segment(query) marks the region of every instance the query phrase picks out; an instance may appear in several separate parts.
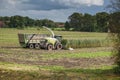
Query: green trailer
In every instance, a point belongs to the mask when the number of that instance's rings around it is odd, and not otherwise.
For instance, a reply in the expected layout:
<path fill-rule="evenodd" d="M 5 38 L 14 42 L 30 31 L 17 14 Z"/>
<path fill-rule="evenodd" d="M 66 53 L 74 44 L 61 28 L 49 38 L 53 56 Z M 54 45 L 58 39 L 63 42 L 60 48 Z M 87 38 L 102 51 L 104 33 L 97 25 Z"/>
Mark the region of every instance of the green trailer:
<path fill-rule="evenodd" d="M 34 49 L 32 48 L 41 49 L 48 49 L 46 50 L 60 49 L 58 50 L 62 49 L 62 43 L 61 45 L 62 36 L 57 36 L 51 37 L 50 35 L 44 34 L 20 34 L 19 32 L 18 36 L 20 45 L 25 48 L 27 48 Z"/>

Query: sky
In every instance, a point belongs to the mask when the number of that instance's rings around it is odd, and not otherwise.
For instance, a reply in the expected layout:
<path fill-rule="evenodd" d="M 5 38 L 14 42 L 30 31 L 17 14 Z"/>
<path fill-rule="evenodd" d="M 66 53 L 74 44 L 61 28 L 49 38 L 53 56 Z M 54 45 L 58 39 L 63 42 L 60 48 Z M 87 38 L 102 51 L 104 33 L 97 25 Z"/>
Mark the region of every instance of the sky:
<path fill-rule="evenodd" d="M 16 15 L 27 16 L 34 19 L 48 19 L 52 20 L 56 22 L 63 22 L 67 21 L 69 16 L 75 12 L 83 13 L 96 14 L 98 12 L 100 12 L 107 11 L 105 7 L 109 4 L 110 0 L 0 0 L 0 16 L 12 16 Z"/>

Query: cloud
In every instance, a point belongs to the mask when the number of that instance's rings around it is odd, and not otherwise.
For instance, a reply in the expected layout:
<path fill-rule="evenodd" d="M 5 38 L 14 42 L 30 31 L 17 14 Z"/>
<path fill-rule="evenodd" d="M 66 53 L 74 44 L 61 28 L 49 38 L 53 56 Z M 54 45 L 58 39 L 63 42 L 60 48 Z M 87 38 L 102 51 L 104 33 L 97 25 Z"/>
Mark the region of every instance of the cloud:
<path fill-rule="evenodd" d="M 21 4 L 27 1 L 30 1 L 28 0 L 0 0 L 0 10 L 6 10 L 19 9 L 19 6 L 23 7 L 20 5 L 23 5 Z"/>
<path fill-rule="evenodd" d="M 56 22 L 64 22 L 68 19 L 68 15 L 69 17 L 73 12 L 77 12 L 77 10 L 71 9 L 62 9 L 58 10 L 26 10 L 28 11 L 22 10 L 24 11 L 16 10 L 9 11 L 7 10 L 8 11 L 4 10 L 1 12 L 0 13 L 0 17 L 1 15 L 4 16 L 11 16 L 18 15 L 25 16 L 29 16 L 30 18 L 37 19 L 48 19 L 52 20 Z"/>
<path fill-rule="evenodd" d="M 61 3 L 59 4 L 71 7 L 80 7 L 81 5 L 88 6 L 96 5 L 97 6 L 102 6 L 104 4 L 104 0 L 52 0 L 50 1 Z"/>
<path fill-rule="evenodd" d="M 72 14 L 74 12 L 83 12 L 83 13 L 88 11 L 90 12 L 91 7 L 95 7 L 97 8 L 103 6 L 104 4 L 104 0 L 0 0 L 0 16 L 13 16 L 15 15 L 28 16 L 35 19 L 37 18 L 38 19 L 45 19 L 43 18 L 51 19 L 55 21 L 62 21 L 62 22 L 67 20 L 68 16 Z M 92 12 L 93 11 L 97 10 L 93 8 L 92 8 Z M 80 10 L 77 10 L 78 9 Z"/>
<path fill-rule="evenodd" d="M 104 0 L 44 0 L 46 1 L 42 0 L 35 0 L 37 1 L 33 0 L 30 0 L 26 2 L 23 2 L 22 6 L 24 6 L 20 8 L 24 9 L 28 10 L 26 9 L 32 10 L 36 10 L 34 9 L 39 10 L 45 10 L 60 9 L 65 9 L 74 8 L 78 8 L 82 6 L 93 6 L 91 5 L 102 6 L 104 4 Z"/>
<path fill-rule="evenodd" d="M 61 9 L 65 9 L 74 8 L 78 8 L 82 6 L 89 6 L 87 7 L 94 5 L 98 6 L 102 6 L 104 4 L 104 0 L 1 0 L 0 7 L 0 9 L 13 9 L 28 10 L 46 10 Z"/>
<path fill-rule="evenodd" d="M 0 3 L 0 9 L 7 9 L 10 3 L 9 4 L 9 0 L 1 0 Z"/>

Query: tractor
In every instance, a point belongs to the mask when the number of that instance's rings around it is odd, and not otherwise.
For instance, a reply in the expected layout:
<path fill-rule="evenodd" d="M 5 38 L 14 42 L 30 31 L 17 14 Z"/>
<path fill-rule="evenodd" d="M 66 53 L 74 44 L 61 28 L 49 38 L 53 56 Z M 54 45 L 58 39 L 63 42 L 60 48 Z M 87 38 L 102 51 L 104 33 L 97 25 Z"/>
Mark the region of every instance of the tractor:
<path fill-rule="evenodd" d="M 58 35 L 54 35 L 54 33 L 51 29 L 44 26 L 42 27 L 44 28 L 51 32 L 52 34 L 52 38 L 50 35 L 46 34 L 23 34 L 19 33 L 18 36 L 19 42 L 22 47 L 26 48 L 35 49 L 33 48 L 38 49 L 42 49 L 53 50 L 58 49 L 56 50 L 61 50 L 62 48 L 62 43 L 61 45 L 62 37 L 63 36 Z"/>

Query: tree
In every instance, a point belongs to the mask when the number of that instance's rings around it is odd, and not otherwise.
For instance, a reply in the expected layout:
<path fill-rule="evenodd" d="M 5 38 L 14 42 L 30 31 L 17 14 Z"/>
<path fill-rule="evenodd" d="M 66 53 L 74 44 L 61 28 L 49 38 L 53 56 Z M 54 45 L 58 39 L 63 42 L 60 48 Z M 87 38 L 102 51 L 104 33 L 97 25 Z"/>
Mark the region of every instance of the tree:
<path fill-rule="evenodd" d="M 8 27 L 8 25 L 10 21 L 10 17 L 4 16 L 6 17 L 0 17 L 0 22 L 1 20 L 4 24 L 4 27 Z"/>
<path fill-rule="evenodd" d="M 114 45 L 115 43 L 114 47 L 114 51 L 116 54 L 115 58 L 115 62 L 118 66 L 116 71 L 120 73 L 120 0 L 111 0 L 111 4 L 109 5 L 110 11 L 113 13 L 110 15 L 109 24 L 109 28 L 111 32 L 112 36 L 114 40 Z"/>
<path fill-rule="evenodd" d="M 85 13 L 84 16 L 83 21 L 83 25 L 84 27 L 82 31 L 93 32 L 95 27 L 95 20 L 94 16 L 91 15 L 87 13 Z"/>
<path fill-rule="evenodd" d="M 114 12 L 116 13 L 112 13 L 110 18 L 109 27 L 110 31 L 111 31 L 114 42 L 114 53 L 116 53 L 115 59 L 115 63 L 119 66 L 117 71 L 120 72 L 120 12 Z"/>
<path fill-rule="evenodd" d="M 98 31 L 99 32 L 107 32 L 108 30 L 108 26 L 109 14 L 105 12 L 100 12 L 96 14 L 97 25 Z"/>
<path fill-rule="evenodd" d="M 10 19 L 10 23 L 9 24 L 11 28 L 24 28 L 25 26 L 25 19 L 23 17 L 16 15 L 17 16 L 12 16 Z"/>
<path fill-rule="evenodd" d="M 45 19 L 43 19 L 42 22 L 42 26 L 46 26 L 50 28 L 55 28 L 57 26 L 55 22 L 51 20 Z"/>
<path fill-rule="evenodd" d="M 42 21 L 40 20 L 36 20 L 35 22 L 35 26 L 42 27 Z"/>
<path fill-rule="evenodd" d="M 69 17 L 69 22 L 71 27 L 74 28 L 75 31 L 81 31 L 83 27 L 83 14 L 79 13 L 74 13 L 70 16 Z"/>
<path fill-rule="evenodd" d="M 97 14 L 93 16 L 87 13 L 84 14 L 84 15 L 80 13 L 74 13 L 70 16 L 69 17 L 69 23 L 71 28 L 74 28 L 75 31 L 79 31 L 94 32 L 107 32 L 108 30 L 109 14 L 105 12 L 101 12 L 97 13 Z"/>
<path fill-rule="evenodd" d="M 65 24 L 64 28 L 65 26 L 65 30 L 69 31 L 70 27 L 70 25 L 68 21 L 66 21 Z"/>

